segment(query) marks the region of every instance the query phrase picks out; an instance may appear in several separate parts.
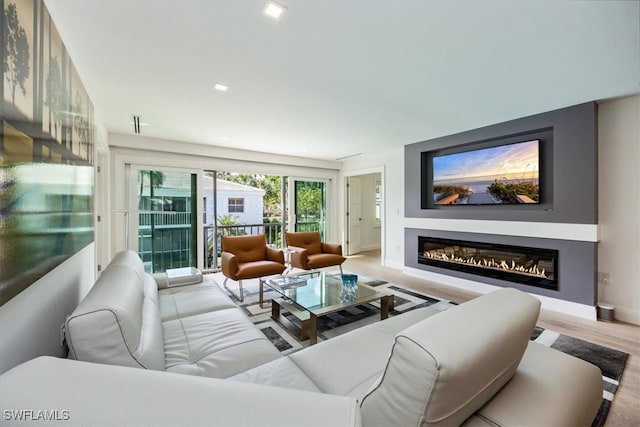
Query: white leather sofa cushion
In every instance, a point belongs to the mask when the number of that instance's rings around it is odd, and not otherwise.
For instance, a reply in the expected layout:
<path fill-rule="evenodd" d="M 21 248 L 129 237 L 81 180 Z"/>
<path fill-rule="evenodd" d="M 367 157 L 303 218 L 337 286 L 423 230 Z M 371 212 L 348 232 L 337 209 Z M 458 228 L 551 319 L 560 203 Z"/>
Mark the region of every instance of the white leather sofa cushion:
<path fill-rule="evenodd" d="M 232 308 L 238 308 L 231 300 L 210 277 L 205 277 L 202 283 L 191 285 L 162 289 L 158 292 L 159 296 L 160 313 L 163 322 L 217 310 Z"/>
<path fill-rule="evenodd" d="M 357 401 L 352 398 L 237 382 L 114 366 L 102 365 L 48 357 L 40 357 L 18 366 L 0 376 L 0 411 L 3 415 L 2 426 L 52 425 L 75 426 L 195 426 L 258 427 L 263 426 L 296 427 L 313 426 L 358 427 L 362 425 Z M 56 411 L 60 421 L 47 422 L 41 420 L 25 421 L 6 420 L 5 414 L 21 411 L 37 415 L 38 410 Z"/>
<path fill-rule="evenodd" d="M 525 423 L 532 426 L 590 426 L 602 401 L 602 374 L 596 366 L 561 352 L 534 342 L 530 342 L 514 377 L 491 400 L 464 423 L 464 427 L 521 425 Z"/>
<path fill-rule="evenodd" d="M 70 357 L 91 362 L 163 370 L 165 365 L 162 328 L 156 299 L 145 297 L 144 279 L 137 275 L 135 271 L 122 265 L 109 265 L 84 299 L 68 318 L 65 324 L 65 333 L 70 352 Z"/>
<path fill-rule="evenodd" d="M 361 399 L 380 376 L 385 367 L 396 334 L 413 324 L 440 312 L 432 307 L 426 307 L 408 312 L 358 329 L 331 339 L 319 345 L 312 346 L 290 355 L 290 359 L 313 381 L 322 392 L 326 393 L 352 396 Z M 338 361 L 334 363 L 326 363 L 327 360 Z"/>
<path fill-rule="evenodd" d="M 164 334 L 166 371 L 219 378 L 225 378 L 280 357 L 279 351 L 272 345 L 261 331 L 253 325 L 239 308 L 219 310 L 164 322 L 162 326 Z"/>
<path fill-rule="evenodd" d="M 459 425 L 481 407 L 510 380 L 516 370 L 526 348 L 539 313 L 540 302 L 536 298 L 514 289 L 506 288 L 465 303 L 419 322 L 399 333 L 396 338 L 384 373 L 380 380 L 365 397 L 361 405 L 364 424 L 370 426 L 394 426 L 419 425 L 440 426 Z"/>
<path fill-rule="evenodd" d="M 229 380 L 253 383 L 316 392 L 322 392 L 304 373 L 291 359 L 285 357 L 261 365 L 249 370 L 228 378 Z"/>

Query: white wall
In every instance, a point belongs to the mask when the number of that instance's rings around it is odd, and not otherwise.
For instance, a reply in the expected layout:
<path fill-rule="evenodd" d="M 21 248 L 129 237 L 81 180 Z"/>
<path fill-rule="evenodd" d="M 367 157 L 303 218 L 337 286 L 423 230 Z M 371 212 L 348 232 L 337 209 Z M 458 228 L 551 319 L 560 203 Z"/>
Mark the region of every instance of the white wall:
<path fill-rule="evenodd" d="M 617 319 L 640 325 L 640 191 L 639 187 L 640 179 L 640 95 L 622 99 L 599 104 L 598 126 L 599 148 L 599 219 L 600 240 L 598 247 L 598 271 L 611 274 L 611 282 L 609 286 L 598 286 L 599 302 L 614 305 Z"/>
<path fill-rule="evenodd" d="M 0 369 L 1 373 L 23 362 L 42 355 L 65 356 L 61 343 L 61 327 L 68 316 L 90 289 L 95 280 L 95 243 L 92 243 L 62 263 L 49 273 L 0 307 Z"/>

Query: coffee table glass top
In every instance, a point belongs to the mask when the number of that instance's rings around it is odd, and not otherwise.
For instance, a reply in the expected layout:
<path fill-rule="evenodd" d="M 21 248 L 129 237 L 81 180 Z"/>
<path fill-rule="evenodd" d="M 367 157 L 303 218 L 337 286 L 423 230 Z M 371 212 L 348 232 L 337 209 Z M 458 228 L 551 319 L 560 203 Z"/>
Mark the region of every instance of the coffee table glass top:
<path fill-rule="evenodd" d="M 380 291 L 359 282 L 355 288 L 347 289 L 343 288 L 339 273 L 334 275 L 323 272 L 314 272 L 267 279 L 264 283 L 294 303 L 306 310 L 317 315 L 323 314 L 375 300 L 391 294 L 385 291 Z M 289 278 L 288 283 L 284 283 L 284 277 Z"/>

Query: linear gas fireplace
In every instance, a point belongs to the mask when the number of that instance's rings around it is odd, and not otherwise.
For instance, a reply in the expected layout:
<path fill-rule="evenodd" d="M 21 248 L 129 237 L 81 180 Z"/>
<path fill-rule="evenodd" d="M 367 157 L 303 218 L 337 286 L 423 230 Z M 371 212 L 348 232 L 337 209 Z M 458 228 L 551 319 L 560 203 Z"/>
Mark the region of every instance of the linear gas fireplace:
<path fill-rule="evenodd" d="M 558 250 L 545 249 L 447 239 L 418 236 L 418 263 L 508 281 L 554 290 L 558 290 Z"/>

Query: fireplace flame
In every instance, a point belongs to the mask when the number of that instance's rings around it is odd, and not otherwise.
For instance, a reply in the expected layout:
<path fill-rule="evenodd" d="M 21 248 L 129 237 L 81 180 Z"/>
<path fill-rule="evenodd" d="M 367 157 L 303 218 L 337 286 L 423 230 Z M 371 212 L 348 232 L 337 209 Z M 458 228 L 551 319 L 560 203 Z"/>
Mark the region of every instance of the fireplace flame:
<path fill-rule="evenodd" d="M 440 260 L 448 262 L 478 266 L 484 268 L 506 271 L 548 279 L 545 269 L 539 269 L 537 265 L 535 265 L 528 267 L 516 264 L 516 263 L 513 259 L 510 264 L 503 260 L 499 261 L 499 262 L 494 259 L 488 259 L 484 258 L 477 260 L 474 257 L 468 258 L 457 257 L 453 255 L 429 251 L 425 251 L 422 255 L 426 258 Z"/>

